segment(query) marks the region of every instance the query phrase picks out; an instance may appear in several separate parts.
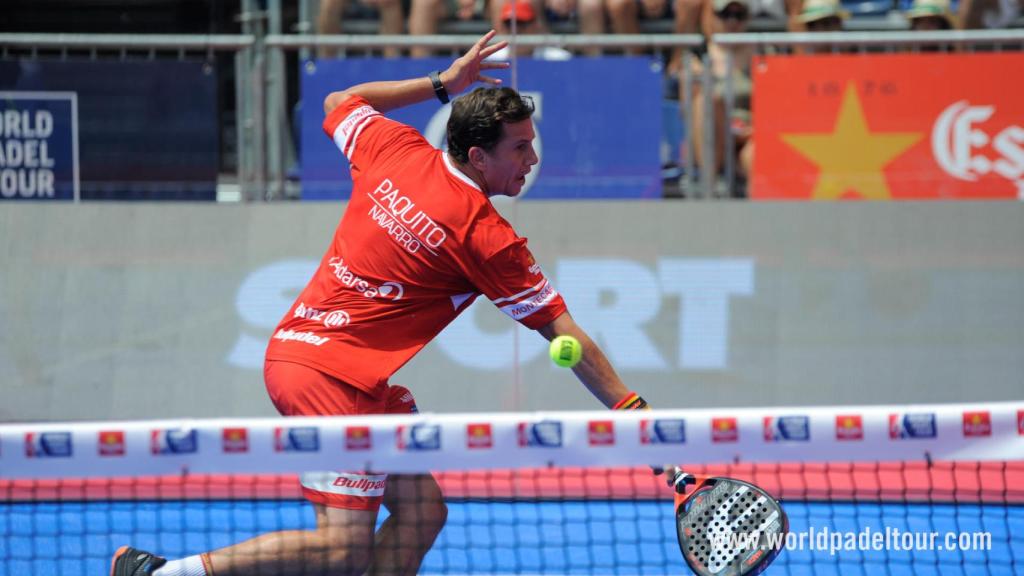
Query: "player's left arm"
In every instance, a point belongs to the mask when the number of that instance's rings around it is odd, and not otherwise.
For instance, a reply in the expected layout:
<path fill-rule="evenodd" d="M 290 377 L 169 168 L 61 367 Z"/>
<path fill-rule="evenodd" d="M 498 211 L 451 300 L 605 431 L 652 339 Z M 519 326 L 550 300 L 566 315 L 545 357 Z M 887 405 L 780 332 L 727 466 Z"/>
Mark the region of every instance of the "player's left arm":
<path fill-rule="evenodd" d="M 353 96 L 363 97 L 376 111 L 385 112 L 435 98 L 433 83 L 427 76 L 399 81 L 382 81 L 360 84 L 328 95 L 324 102 L 325 114 L 329 114 L 337 107 Z M 444 71 L 439 74 L 439 79 L 448 95 L 455 96 L 477 82 L 497 85 L 501 83 L 500 79 L 485 75 L 483 71 L 508 68 L 509 62 L 485 62 L 485 59 L 508 45 L 507 40 L 488 45 L 497 33 L 493 29 L 479 40 L 461 57 L 456 60 Z"/>
<path fill-rule="evenodd" d="M 566 335 L 574 337 L 580 342 L 583 350 L 581 361 L 572 369 L 576 376 L 596 398 L 609 408 L 619 408 L 634 409 L 646 407 L 646 403 L 627 388 L 601 349 L 575 321 L 567 310 L 537 331 L 549 341 L 558 336 Z M 630 405 L 629 398 L 633 396 L 644 406 Z"/>

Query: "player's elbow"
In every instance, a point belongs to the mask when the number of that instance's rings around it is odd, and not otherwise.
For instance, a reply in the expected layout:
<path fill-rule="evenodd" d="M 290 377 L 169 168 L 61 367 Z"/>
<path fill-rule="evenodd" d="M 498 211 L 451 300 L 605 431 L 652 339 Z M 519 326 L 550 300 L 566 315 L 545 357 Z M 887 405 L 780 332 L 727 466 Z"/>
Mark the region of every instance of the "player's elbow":
<path fill-rule="evenodd" d="M 326 97 L 323 104 L 325 115 L 329 115 L 332 111 L 352 96 L 347 91 L 341 91 L 339 92 L 332 92 Z"/>

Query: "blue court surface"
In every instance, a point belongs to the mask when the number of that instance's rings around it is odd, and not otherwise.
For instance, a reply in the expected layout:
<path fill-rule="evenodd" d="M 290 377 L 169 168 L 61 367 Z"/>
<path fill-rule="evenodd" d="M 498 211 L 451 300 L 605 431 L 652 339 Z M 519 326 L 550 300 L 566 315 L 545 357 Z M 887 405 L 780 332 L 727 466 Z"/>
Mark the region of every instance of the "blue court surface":
<path fill-rule="evenodd" d="M 650 501 L 520 502 L 450 502 L 448 524 L 422 566 L 421 574 L 689 574 L 677 546 L 670 503 Z M 1024 575 L 1024 506 L 961 504 L 916 505 L 785 502 L 792 534 L 808 533 L 802 550 L 795 537 L 766 574 L 817 575 Z M 127 543 L 174 558 L 220 547 L 267 531 L 313 527 L 312 508 L 304 501 L 190 501 L 164 502 L 0 503 L 0 576 L 108 575 L 110 555 L 117 547 Z M 939 532 L 936 544 L 943 545 L 945 533 L 989 533 L 990 550 L 836 550 L 810 550 L 810 531 L 887 532 L 898 546 L 901 533 L 911 532 L 924 544 L 922 533 Z M 913 546 L 912 540 L 902 537 L 904 543 Z"/>

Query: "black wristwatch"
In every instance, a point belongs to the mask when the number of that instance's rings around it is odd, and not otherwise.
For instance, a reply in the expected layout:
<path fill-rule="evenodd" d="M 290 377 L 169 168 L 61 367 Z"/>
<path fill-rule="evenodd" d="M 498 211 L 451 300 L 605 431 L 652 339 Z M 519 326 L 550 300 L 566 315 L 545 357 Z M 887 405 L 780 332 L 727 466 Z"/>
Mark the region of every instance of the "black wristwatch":
<path fill-rule="evenodd" d="M 439 71 L 435 70 L 435 71 L 430 72 L 428 76 L 432 83 L 435 94 L 441 103 L 449 103 L 449 96 L 445 88 L 440 79 Z"/>

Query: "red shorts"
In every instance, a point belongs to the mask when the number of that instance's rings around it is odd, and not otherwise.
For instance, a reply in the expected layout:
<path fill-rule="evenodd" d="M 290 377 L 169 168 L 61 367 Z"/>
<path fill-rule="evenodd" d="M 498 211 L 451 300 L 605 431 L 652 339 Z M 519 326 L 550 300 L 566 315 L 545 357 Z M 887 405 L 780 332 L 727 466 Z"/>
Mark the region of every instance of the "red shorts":
<path fill-rule="evenodd" d="M 390 386 L 380 398 L 375 398 L 358 388 L 308 366 L 291 362 L 268 360 L 264 368 L 265 383 L 272 402 L 283 416 L 394 414 L 406 414 L 418 412 L 411 391 L 401 386 Z M 304 496 L 311 501 L 328 507 L 361 510 L 377 510 L 382 502 L 387 475 L 364 472 L 310 472 L 300 476 Z"/>

